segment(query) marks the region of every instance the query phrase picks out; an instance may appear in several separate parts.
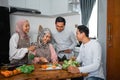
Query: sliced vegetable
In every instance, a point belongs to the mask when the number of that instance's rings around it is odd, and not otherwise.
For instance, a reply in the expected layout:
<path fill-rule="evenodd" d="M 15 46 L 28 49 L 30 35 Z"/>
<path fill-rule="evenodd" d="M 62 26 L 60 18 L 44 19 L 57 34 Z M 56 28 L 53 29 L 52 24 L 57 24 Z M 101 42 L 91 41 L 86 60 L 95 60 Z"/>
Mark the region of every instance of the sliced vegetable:
<path fill-rule="evenodd" d="M 78 62 L 74 60 L 70 59 L 71 60 L 64 60 L 62 65 L 62 69 L 66 69 L 70 66 L 75 66 L 76 67 L 80 66 L 79 62 Z"/>

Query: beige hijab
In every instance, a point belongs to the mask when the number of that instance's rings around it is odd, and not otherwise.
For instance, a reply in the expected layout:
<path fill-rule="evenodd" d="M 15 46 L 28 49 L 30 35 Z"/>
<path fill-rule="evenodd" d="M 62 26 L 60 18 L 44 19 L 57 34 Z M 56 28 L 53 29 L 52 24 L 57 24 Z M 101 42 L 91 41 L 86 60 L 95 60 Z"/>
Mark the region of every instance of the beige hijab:
<path fill-rule="evenodd" d="M 23 26 L 25 22 L 28 22 L 28 20 L 24 19 L 19 20 L 16 24 L 16 31 L 19 35 L 21 39 L 25 39 L 24 38 L 28 39 L 30 37 L 25 33 L 23 31 Z"/>

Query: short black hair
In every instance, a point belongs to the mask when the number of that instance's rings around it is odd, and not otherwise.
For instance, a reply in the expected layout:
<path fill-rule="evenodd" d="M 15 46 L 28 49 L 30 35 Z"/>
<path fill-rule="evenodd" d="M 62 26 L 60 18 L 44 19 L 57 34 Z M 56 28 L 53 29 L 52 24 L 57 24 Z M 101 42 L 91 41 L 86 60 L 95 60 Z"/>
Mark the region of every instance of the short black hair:
<path fill-rule="evenodd" d="M 89 30 L 87 26 L 83 25 L 79 25 L 77 28 L 81 34 L 82 33 L 84 32 L 87 37 L 89 37 Z"/>
<path fill-rule="evenodd" d="M 60 16 L 56 18 L 55 23 L 59 22 L 63 22 L 65 26 L 66 22 L 65 18 L 64 18 Z"/>

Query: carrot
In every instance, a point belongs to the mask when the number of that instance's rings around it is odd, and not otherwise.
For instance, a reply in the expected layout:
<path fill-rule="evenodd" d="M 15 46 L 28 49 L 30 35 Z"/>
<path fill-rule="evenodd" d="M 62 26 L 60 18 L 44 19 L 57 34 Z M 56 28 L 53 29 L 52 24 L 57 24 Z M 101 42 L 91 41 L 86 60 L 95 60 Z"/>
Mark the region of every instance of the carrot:
<path fill-rule="evenodd" d="M 16 69 L 12 71 L 6 70 L 7 71 L 2 71 L 0 72 L 3 76 L 7 77 L 15 75 L 20 73 L 22 72 L 18 69 Z"/>
<path fill-rule="evenodd" d="M 6 77 L 8 77 L 12 74 L 7 70 L 5 71 L 1 71 L 1 74 L 5 76 Z"/>
<path fill-rule="evenodd" d="M 52 68 L 55 69 L 56 67 L 56 65 L 52 65 Z"/>
<path fill-rule="evenodd" d="M 20 69 L 16 69 L 18 73 L 21 73 Z"/>
<path fill-rule="evenodd" d="M 41 65 L 42 68 L 45 69 L 49 66 L 46 65 Z"/>
<path fill-rule="evenodd" d="M 13 70 L 13 74 L 15 75 L 19 73 L 18 72 L 15 68 L 15 70 Z"/>
<path fill-rule="evenodd" d="M 5 73 L 3 74 L 5 77 L 9 77 L 11 75 L 7 72 L 3 72 Z"/>

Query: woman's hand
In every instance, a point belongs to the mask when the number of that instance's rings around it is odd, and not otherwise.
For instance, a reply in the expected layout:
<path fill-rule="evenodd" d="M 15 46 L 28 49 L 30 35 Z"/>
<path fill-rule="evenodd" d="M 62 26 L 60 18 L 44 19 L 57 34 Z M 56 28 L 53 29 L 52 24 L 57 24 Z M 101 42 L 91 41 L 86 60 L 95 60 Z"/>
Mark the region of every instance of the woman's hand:
<path fill-rule="evenodd" d="M 73 56 L 69 58 L 73 61 L 77 60 L 76 59 L 76 58 L 77 57 Z"/>
<path fill-rule="evenodd" d="M 33 61 L 31 61 L 35 64 L 38 64 L 36 63 L 40 62 L 40 58 L 39 57 L 35 57 Z"/>
<path fill-rule="evenodd" d="M 73 73 L 80 73 L 80 71 L 77 67 L 71 66 L 68 67 L 68 72 Z"/>
<path fill-rule="evenodd" d="M 37 47 L 33 45 L 29 47 L 28 46 L 28 50 L 33 52 L 36 48 Z"/>
<path fill-rule="evenodd" d="M 42 57 L 40 57 L 40 61 L 43 62 L 48 63 L 48 60 L 46 58 Z"/>
<path fill-rule="evenodd" d="M 52 63 L 54 64 L 58 64 L 58 61 L 57 60 L 53 60 Z"/>

